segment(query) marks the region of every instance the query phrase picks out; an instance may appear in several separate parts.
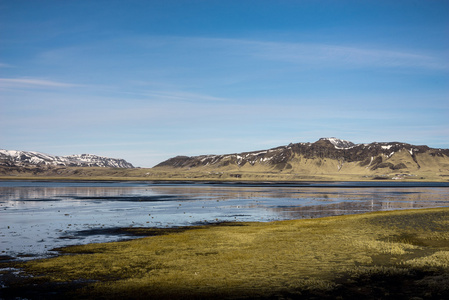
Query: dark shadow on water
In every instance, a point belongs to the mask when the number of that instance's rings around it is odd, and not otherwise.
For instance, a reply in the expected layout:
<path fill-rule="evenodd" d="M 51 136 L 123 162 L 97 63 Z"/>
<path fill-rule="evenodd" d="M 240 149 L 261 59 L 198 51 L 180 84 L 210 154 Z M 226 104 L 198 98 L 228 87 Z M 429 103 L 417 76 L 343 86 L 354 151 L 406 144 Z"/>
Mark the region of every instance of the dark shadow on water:
<path fill-rule="evenodd" d="M 149 202 L 170 201 L 186 201 L 192 199 L 186 199 L 185 197 L 181 197 L 176 195 L 165 195 L 145 196 L 141 196 L 137 195 L 135 196 L 66 196 L 69 198 L 76 200 L 86 200 L 99 201 L 97 200 L 106 201 L 120 201 L 143 202 Z"/>
<path fill-rule="evenodd" d="M 127 236 L 131 237 L 140 236 L 156 236 L 168 234 L 173 233 L 179 233 L 194 229 L 206 229 L 211 226 L 247 226 L 243 224 L 238 222 L 208 222 L 200 222 L 192 223 L 192 226 L 164 227 L 165 228 L 151 227 L 125 227 L 95 228 L 84 230 L 75 231 L 71 232 L 67 235 L 59 237 L 59 239 L 75 239 L 83 237 L 92 236 L 99 236 L 103 235 L 112 236 Z M 62 248 L 56 248 L 52 250 L 64 249 Z"/>
<path fill-rule="evenodd" d="M 38 198 L 34 199 L 23 199 L 17 200 L 15 201 L 24 202 L 54 202 L 61 201 L 64 199 L 56 198 L 46 198 L 48 199 L 42 198 Z"/>
<path fill-rule="evenodd" d="M 192 186 L 199 185 L 211 185 L 229 187 L 235 186 L 237 187 L 241 186 L 250 187 L 311 187 L 318 188 L 316 187 L 337 188 L 365 188 L 363 187 L 371 188 L 375 187 L 396 188 L 404 187 L 408 188 L 413 187 L 449 187 L 449 182 L 429 182 L 407 181 L 388 181 L 382 178 L 382 180 L 364 181 L 305 181 L 301 182 L 295 181 L 278 181 L 274 182 L 272 181 L 262 182 L 242 181 L 230 182 L 222 181 L 224 182 L 216 181 L 151 181 L 150 185 L 188 185 Z"/>

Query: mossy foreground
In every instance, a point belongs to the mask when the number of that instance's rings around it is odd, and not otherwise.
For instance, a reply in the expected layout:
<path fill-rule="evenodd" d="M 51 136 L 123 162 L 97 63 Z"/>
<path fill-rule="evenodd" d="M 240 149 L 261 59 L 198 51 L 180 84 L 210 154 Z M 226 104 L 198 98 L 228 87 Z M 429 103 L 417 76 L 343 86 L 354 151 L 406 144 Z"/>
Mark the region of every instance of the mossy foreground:
<path fill-rule="evenodd" d="M 147 232 L 151 236 L 130 241 L 70 247 L 61 250 L 66 254 L 55 258 L 31 261 L 19 265 L 31 277 L 10 279 L 0 296 L 7 299 L 17 296 L 29 298 L 122 299 L 239 299 L 243 298 L 302 299 L 409 299 L 449 299 L 449 208 L 384 212 L 306 220 L 298 220 L 267 223 L 232 223 L 166 231 L 153 229 Z M 145 229 L 139 229 L 139 234 L 145 233 Z"/>

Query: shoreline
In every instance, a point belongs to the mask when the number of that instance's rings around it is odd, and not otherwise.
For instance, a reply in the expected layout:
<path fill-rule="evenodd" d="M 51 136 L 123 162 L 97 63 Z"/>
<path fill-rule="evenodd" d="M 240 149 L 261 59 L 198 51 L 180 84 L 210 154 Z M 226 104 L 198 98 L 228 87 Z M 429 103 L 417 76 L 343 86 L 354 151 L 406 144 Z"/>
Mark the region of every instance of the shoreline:
<path fill-rule="evenodd" d="M 346 214 L 307 218 L 263 221 L 210 221 L 202 223 L 185 225 L 179 225 L 160 227 L 136 227 L 130 226 L 122 227 L 100 228 L 95 228 L 84 230 L 80 230 L 74 234 L 78 236 L 103 235 L 113 236 L 119 238 L 112 241 L 95 242 L 61 246 L 49 249 L 50 253 L 42 256 L 37 256 L 31 253 L 22 253 L 18 256 L 0 255 L 0 268 L 2 263 L 10 263 L 14 264 L 34 260 L 43 260 L 50 259 L 64 255 L 65 249 L 76 247 L 80 247 L 92 245 L 98 245 L 125 242 L 131 241 L 142 238 L 172 234 L 193 230 L 205 229 L 222 226 L 245 226 L 245 224 L 266 224 L 284 222 L 299 221 L 329 220 L 351 216 L 358 217 L 356 216 L 372 215 L 376 214 L 380 215 L 398 212 L 410 213 L 416 211 L 427 211 L 447 209 L 449 213 L 449 206 L 441 207 L 396 209 L 362 212 Z"/>
<path fill-rule="evenodd" d="M 222 184 L 230 183 L 237 184 L 295 184 L 320 183 L 360 182 L 367 183 L 445 183 L 449 184 L 449 180 L 441 180 L 431 179 L 427 180 L 423 179 L 405 179 L 401 180 L 387 179 L 362 179 L 358 178 L 350 179 L 318 179 L 290 180 L 282 180 L 254 179 L 249 180 L 245 179 L 232 179 L 228 178 L 224 179 L 184 178 L 185 179 L 171 178 L 153 178 L 131 177 L 82 177 L 40 176 L 0 176 L 0 181 L 31 181 L 44 182 L 48 181 L 63 182 L 143 182 L 166 183 L 174 184 L 191 183 L 199 183 Z"/>
<path fill-rule="evenodd" d="M 167 168 L 163 169 L 143 168 L 122 169 L 116 168 L 84 167 L 54 167 L 56 168 L 23 170 L 23 172 L 4 169 L 0 174 L 0 180 L 57 180 L 98 181 L 110 180 L 117 181 L 165 181 L 176 182 L 181 181 L 202 182 L 206 181 L 211 182 L 325 182 L 358 181 L 374 182 L 378 181 L 405 182 L 449 182 L 449 173 L 445 170 L 432 170 L 428 169 L 417 171 L 395 171 L 395 172 L 384 170 L 369 171 L 323 172 L 266 171 L 231 169 L 222 170 L 204 169 L 198 169 L 190 170 Z"/>
<path fill-rule="evenodd" d="M 113 235 L 114 230 L 130 227 L 182 227 L 200 224 L 234 221 L 268 221 L 287 219 L 303 219 L 320 218 L 331 215 L 354 214 L 378 210 L 398 210 L 447 205 L 448 201 L 441 202 L 449 192 L 449 184 L 444 183 L 354 182 L 234 182 L 143 182 L 103 181 L 99 182 L 63 181 L 18 181 L 18 183 L 10 182 L 0 182 L 3 190 L 11 192 L 7 187 L 18 187 L 16 196 L 9 198 L 13 201 L 25 200 L 20 203 L 6 203 L 2 225 L 4 237 L 10 235 L 10 238 L 3 240 L 3 253 L 15 257 L 31 254 L 43 257 L 48 249 L 80 243 L 103 242 L 127 239 L 131 237 Z M 136 191 L 125 197 L 120 194 L 108 194 L 111 189 L 124 188 L 128 191 Z M 183 203 L 183 199 L 189 199 L 192 192 L 205 202 Z M 73 199 L 84 200 L 75 205 L 68 201 L 64 201 L 66 192 L 72 193 Z M 387 201 L 376 199 L 377 192 L 394 198 Z M 89 200 L 89 194 L 84 195 L 89 188 L 95 188 L 96 196 Z M 81 188 L 79 196 L 73 194 L 76 190 L 60 190 L 61 188 Z M 180 198 L 166 198 L 165 193 L 176 193 Z M 91 215 L 88 211 L 102 211 L 101 215 Z M 26 213 L 30 204 L 36 212 Z M 316 192 L 320 195 L 311 202 L 307 197 L 314 197 Z M 119 208 L 127 211 L 126 216 L 120 215 Z M 22 226 L 25 221 L 34 226 Z M 364 195 L 351 198 L 354 193 Z M 232 200 L 218 203 L 214 200 Z M 16 208 L 8 213 L 7 207 Z M 43 194 L 41 189 L 51 188 Z M 45 201 L 38 202 L 45 194 Z M 258 200 L 251 200 L 253 197 L 262 197 Z M 230 195 L 225 198 L 224 191 Z M 158 207 L 165 207 L 163 211 Z"/>

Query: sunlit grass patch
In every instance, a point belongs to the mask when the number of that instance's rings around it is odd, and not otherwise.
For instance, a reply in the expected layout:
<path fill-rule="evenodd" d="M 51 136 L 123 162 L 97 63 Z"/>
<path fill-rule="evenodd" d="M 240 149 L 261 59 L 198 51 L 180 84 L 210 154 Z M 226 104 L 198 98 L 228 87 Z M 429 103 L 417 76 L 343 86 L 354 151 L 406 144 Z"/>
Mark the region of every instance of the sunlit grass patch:
<path fill-rule="evenodd" d="M 431 269 L 435 268 L 440 269 L 445 269 L 449 270 L 449 251 L 438 251 L 433 254 L 428 256 L 415 258 L 410 260 L 408 260 L 402 263 L 402 265 L 407 266 L 414 268 L 421 269 Z"/>
<path fill-rule="evenodd" d="M 358 240 L 352 241 L 354 247 L 360 248 L 367 252 L 374 254 L 376 253 L 383 254 L 398 255 L 402 255 L 410 252 L 412 250 L 420 248 L 417 246 L 406 243 L 402 243 L 391 241 L 384 241 L 368 239 L 364 240 L 363 238 Z"/>

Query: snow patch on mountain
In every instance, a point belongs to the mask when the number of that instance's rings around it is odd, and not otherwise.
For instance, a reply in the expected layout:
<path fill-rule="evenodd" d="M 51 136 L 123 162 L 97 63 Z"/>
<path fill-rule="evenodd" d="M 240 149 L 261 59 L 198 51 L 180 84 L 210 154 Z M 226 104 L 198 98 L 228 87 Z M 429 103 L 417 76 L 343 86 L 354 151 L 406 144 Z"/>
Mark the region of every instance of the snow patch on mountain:
<path fill-rule="evenodd" d="M 329 137 L 331 138 L 322 138 L 319 140 L 326 140 L 332 143 L 336 149 L 348 149 L 352 148 L 357 145 L 352 142 L 340 139 L 333 137 Z"/>

